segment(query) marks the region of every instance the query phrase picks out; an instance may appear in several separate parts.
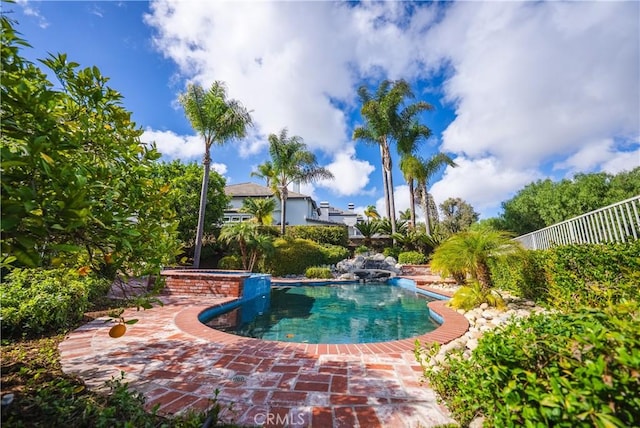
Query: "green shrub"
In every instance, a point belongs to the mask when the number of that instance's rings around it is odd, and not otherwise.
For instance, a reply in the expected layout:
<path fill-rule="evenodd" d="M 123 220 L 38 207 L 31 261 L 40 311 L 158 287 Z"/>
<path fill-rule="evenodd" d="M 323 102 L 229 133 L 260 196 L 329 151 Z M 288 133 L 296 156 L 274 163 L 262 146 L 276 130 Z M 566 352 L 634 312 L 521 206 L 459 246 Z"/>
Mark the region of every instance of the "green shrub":
<path fill-rule="evenodd" d="M 323 264 L 333 265 L 345 259 L 349 259 L 350 253 L 348 249 L 344 247 L 336 245 L 325 244 L 320 246 L 320 248 L 323 254 L 324 260 Z"/>
<path fill-rule="evenodd" d="M 305 272 L 305 276 L 308 278 L 329 279 L 333 279 L 333 275 L 330 269 L 326 267 L 308 267 Z"/>
<path fill-rule="evenodd" d="M 325 264 L 325 257 L 320 245 L 312 241 L 303 239 L 291 238 L 279 238 L 274 241 L 274 251 L 272 255 L 267 256 L 261 264 L 261 271 L 277 276 L 292 275 L 299 275 L 304 273 L 308 267 Z"/>
<path fill-rule="evenodd" d="M 361 245 L 357 247 L 356 248 L 354 251 L 355 254 L 364 254 L 369 252 L 370 251 L 369 248 L 365 245 Z"/>
<path fill-rule="evenodd" d="M 407 252 L 401 252 L 398 256 L 398 263 L 403 264 L 423 264 L 427 261 L 423 254 L 416 251 L 409 251 Z"/>
<path fill-rule="evenodd" d="M 544 253 L 540 251 L 528 251 L 523 253 L 522 258 L 508 260 L 502 259 L 494 259 L 488 261 L 492 279 L 495 287 L 502 290 L 506 290 L 516 295 L 529 299 L 539 300 L 546 292 L 546 281 L 544 267 Z"/>
<path fill-rule="evenodd" d="M 325 244 L 336 245 L 344 247 L 348 247 L 348 230 L 346 226 L 290 226 L 286 228 L 286 235 L 293 238 L 306 239 L 313 241 L 320 244 Z"/>
<path fill-rule="evenodd" d="M 607 244 L 577 245 L 557 247 L 547 251 L 544 257 L 544 268 L 547 281 L 547 291 L 544 297 L 548 304 L 561 310 L 571 309 L 577 306 L 596 307 L 603 307 L 626 300 L 639 300 L 640 294 L 638 272 L 640 272 L 640 241 L 625 244 Z"/>
<path fill-rule="evenodd" d="M 2 318 L 2 332 L 11 335 L 32 335 L 45 332 L 62 331 L 71 327 L 79 321 L 89 306 L 91 297 L 97 297 L 103 295 L 110 285 L 109 280 L 91 275 L 81 276 L 76 269 L 15 269 L 3 278 L 0 294 L 0 311 Z"/>
<path fill-rule="evenodd" d="M 218 261 L 218 267 L 221 269 L 242 270 L 242 262 L 240 256 L 236 255 L 230 255 L 222 258 Z"/>
<path fill-rule="evenodd" d="M 568 314 L 533 315 L 528 319 L 510 322 L 494 332 L 486 332 L 473 352 L 471 359 L 463 359 L 461 350 L 450 352 L 445 363 L 436 367 L 423 365 L 430 384 L 444 400 L 456 419 L 465 427 L 476 416 L 485 415 L 485 426 L 578 427 L 621 427 L 640 426 L 640 307 L 637 302 L 618 305 L 607 309 L 584 309 Z M 437 346 L 430 351 L 437 352 Z"/>
<path fill-rule="evenodd" d="M 640 281 L 640 240 L 630 243 L 577 245 L 554 247 L 548 250 L 528 251 L 524 260 L 494 261 L 490 263 L 491 274 L 496 287 L 510 291 L 527 298 L 532 298 L 561 310 L 568 310 L 579 306 L 592 307 L 604 307 L 625 300 L 632 300 L 640 298 L 640 289 L 637 285 Z"/>
<path fill-rule="evenodd" d="M 401 252 L 401 248 L 397 247 L 385 247 L 383 250 L 383 255 L 386 257 L 392 257 L 398 260 Z"/>

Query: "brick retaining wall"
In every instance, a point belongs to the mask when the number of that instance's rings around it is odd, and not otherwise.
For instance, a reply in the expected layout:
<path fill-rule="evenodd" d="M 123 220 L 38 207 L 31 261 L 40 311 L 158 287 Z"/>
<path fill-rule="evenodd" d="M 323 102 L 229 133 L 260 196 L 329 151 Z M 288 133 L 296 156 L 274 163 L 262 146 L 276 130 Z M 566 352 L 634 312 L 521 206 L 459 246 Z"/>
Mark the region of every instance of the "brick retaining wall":
<path fill-rule="evenodd" d="M 237 271 L 237 273 L 221 273 L 210 271 L 184 270 L 164 270 L 161 274 L 165 279 L 166 283 L 163 292 L 170 295 L 203 295 L 219 297 L 242 297 L 243 291 L 244 280 L 251 275 L 249 272 Z"/>

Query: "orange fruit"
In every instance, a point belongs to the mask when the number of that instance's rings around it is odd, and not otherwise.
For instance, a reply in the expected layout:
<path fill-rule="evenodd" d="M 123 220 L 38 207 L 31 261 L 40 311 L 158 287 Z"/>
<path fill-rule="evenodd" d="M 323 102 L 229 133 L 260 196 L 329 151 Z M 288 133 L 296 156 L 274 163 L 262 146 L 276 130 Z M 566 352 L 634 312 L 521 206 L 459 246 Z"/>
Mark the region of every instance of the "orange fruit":
<path fill-rule="evenodd" d="M 111 328 L 109 332 L 109 336 L 113 338 L 117 338 L 122 336 L 125 334 L 126 330 L 126 326 L 123 324 L 116 324 Z"/>

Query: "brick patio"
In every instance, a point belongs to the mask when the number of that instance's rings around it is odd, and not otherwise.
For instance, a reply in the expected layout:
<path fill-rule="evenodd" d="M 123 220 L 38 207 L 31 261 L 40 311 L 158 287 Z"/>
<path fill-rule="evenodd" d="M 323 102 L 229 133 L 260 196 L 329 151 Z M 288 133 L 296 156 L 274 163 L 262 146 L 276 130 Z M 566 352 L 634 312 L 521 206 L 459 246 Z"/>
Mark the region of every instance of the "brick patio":
<path fill-rule="evenodd" d="M 190 410 L 206 410 L 211 404 L 211 399 L 218 389 L 218 400 L 223 403 L 233 403 L 233 410 L 225 412 L 225 419 L 243 425 L 307 427 L 430 427 L 453 422 L 447 409 L 437 403 L 435 392 L 421 382 L 421 369 L 413 354 L 415 338 L 374 344 L 340 345 L 320 345 L 266 341 L 235 336 L 206 327 L 197 320 L 197 315 L 204 309 L 231 299 L 168 296 L 163 298 L 165 305 L 143 311 L 127 310 L 124 315 L 126 319 L 138 318 L 139 322 L 128 327 L 126 335 L 115 340 L 108 336 L 109 324 L 102 319 L 95 320 L 70 333 L 60 346 L 62 367 L 65 372 L 81 376 L 90 387 L 102 387 L 105 381 L 124 373 L 131 387 L 145 395 L 148 409 L 158 405 L 160 414 L 170 415 Z M 445 323 L 439 328 L 418 338 L 422 342 L 448 342 L 464 334 L 469 325 L 464 317 L 445 307 L 443 302 L 431 302 L 429 307 L 443 317 Z"/>

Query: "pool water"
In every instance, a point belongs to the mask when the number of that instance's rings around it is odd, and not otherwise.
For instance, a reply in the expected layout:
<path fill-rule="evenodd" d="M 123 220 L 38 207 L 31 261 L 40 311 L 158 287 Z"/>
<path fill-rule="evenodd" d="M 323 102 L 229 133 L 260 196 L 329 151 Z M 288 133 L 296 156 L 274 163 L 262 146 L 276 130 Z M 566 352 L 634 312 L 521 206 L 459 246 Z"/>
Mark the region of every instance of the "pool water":
<path fill-rule="evenodd" d="M 325 343 L 344 344 L 367 343 L 403 339 L 418 336 L 433 330 L 439 326 L 431 317 L 427 305 L 428 299 L 404 288 L 378 283 L 360 283 L 323 286 L 272 287 L 270 296 L 253 299 L 219 315 L 201 321 L 213 328 L 238 335 L 269 340 L 309 343 Z"/>

